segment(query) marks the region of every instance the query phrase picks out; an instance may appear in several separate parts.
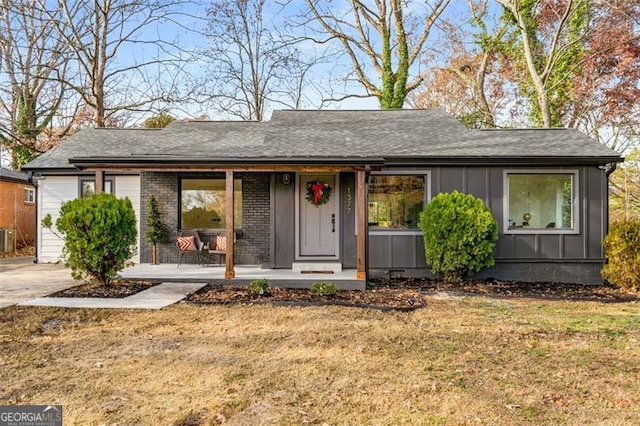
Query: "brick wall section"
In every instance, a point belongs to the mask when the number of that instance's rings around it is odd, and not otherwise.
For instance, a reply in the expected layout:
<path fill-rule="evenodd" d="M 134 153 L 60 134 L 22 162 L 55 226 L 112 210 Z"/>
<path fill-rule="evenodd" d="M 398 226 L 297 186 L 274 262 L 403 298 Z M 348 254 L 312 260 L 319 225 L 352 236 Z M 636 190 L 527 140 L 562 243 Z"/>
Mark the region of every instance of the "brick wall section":
<path fill-rule="evenodd" d="M 15 239 L 17 248 L 33 243 L 35 235 L 35 218 L 36 210 L 35 203 L 28 203 L 24 201 L 24 188 L 33 188 L 28 182 L 19 182 L 0 180 L 0 228 L 8 229 L 12 229 L 16 228 L 19 232 L 15 232 Z"/>
<path fill-rule="evenodd" d="M 270 173 L 244 173 L 233 176 L 242 179 L 243 183 L 242 189 L 243 201 L 242 235 L 238 236 L 235 247 L 235 265 L 269 263 L 270 185 Z M 140 257 L 142 263 L 151 263 L 151 248 L 145 238 L 146 230 L 147 200 L 152 194 L 158 200 L 162 216 L 162 221 L 169 230 L 169 242 L 159 246 L 158 255 L 160 263 L 177 263 L 179 255 L 175 242 L 179 232 L 178 214 L 179 208 L 179 182 L 181 177 L 196 178 L 224 178 L 223 174 L 194 173 L 190 174 L 151 172 L 141 172 L 141 248 Z M 214 235 L 223 233 L 223 230 L 197 230 L 204 242 L 208 242 Z M 184 256 L 183 263 L 194 263 L 195 259 L 191 256 Z"/>

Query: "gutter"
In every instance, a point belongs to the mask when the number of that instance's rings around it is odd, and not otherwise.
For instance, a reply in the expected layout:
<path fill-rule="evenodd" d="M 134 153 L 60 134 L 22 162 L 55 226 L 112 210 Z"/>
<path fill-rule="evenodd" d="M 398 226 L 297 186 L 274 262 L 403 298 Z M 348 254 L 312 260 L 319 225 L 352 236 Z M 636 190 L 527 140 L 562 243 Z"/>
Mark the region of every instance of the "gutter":
<path fill-rule="evenodd" d="M 428 157 L 385 157 L 385 166 L 468 166 L 472 165 L 481 166 L 538 166 L 542 165 L 549 166 L 594 165 L 613 164 L 624 161 L 622 157 L 613 156 L 601 157 L 560 156 L 554 157 L 550 156 L 528 157 L 506 157 L 484 156 L 470 157 L 458 156 L 439 156 L 437 157 L 432 156 Z"/>

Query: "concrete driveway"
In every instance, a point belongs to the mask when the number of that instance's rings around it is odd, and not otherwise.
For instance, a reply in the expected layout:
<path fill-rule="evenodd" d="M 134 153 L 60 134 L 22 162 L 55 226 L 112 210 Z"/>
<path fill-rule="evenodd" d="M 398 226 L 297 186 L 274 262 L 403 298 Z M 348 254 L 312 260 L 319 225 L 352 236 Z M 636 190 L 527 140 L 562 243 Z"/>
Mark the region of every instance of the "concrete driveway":
<path fill-rule="evenodd" d="M 24 301 L 43 296 L 77 285 L 79 283 L 71 278 L 70 271 L 61 265 L 45 264 L 34 264 L 32 258 L 22 258 L 18 259 L 0 259 L 0 308 L 10 306 Z"/>

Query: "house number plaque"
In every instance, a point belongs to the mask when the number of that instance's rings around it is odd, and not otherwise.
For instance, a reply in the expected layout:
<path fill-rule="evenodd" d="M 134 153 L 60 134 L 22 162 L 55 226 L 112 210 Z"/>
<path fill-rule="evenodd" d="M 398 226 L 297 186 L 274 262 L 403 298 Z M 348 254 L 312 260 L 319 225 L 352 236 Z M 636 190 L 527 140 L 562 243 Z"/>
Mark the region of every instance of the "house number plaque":
<path fill-rule="evenodd" d="M 346 194 L 346 210 L 347 214 L 351 214 L 352 208 L 352 191 L 351 187 L 347 187 Z"/>

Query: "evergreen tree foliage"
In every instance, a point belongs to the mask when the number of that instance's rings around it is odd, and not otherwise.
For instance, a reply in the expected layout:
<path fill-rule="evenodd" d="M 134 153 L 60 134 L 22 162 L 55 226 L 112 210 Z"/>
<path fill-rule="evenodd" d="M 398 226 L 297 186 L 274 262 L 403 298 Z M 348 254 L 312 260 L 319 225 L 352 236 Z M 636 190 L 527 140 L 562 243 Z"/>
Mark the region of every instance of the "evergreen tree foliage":
<path fill-rule="evenodd" d="M 168 238 L 167 229 L 161 221 L 161 215 L 158 202 L 154 196 L 150 196 L 148 200 L 147 221 L 146 237 L 148 242 L 153 245 L 167 242 Z"/>

